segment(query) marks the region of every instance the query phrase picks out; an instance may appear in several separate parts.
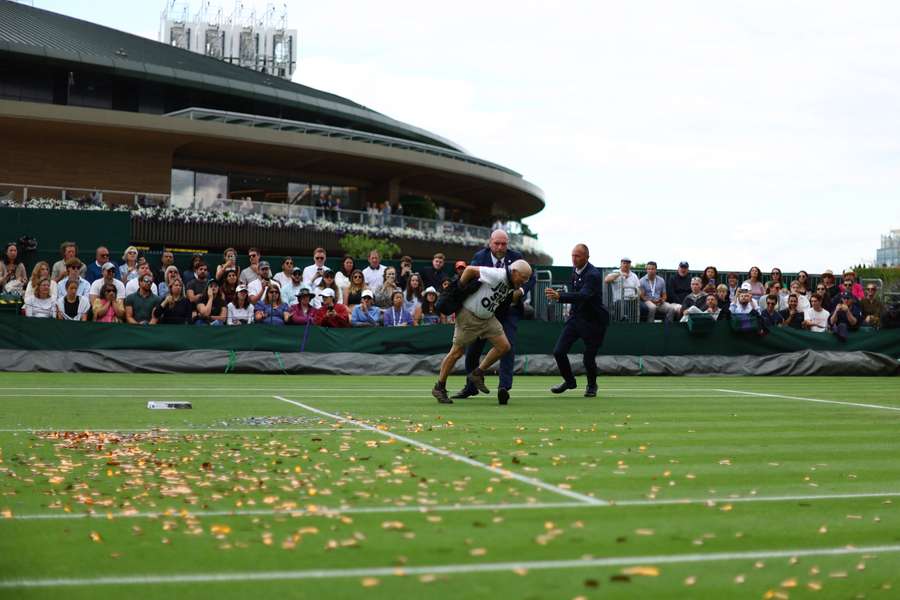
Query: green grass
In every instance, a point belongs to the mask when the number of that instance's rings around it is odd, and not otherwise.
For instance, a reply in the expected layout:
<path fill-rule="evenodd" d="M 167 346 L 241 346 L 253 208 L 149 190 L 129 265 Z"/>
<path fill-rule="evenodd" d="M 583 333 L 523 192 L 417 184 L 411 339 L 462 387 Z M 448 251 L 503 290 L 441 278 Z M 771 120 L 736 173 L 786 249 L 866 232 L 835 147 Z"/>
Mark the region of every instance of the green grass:
<path fill-rule="evenodd" d="M 551 378 L 518 377 L 509 407 L 483 396 L 443 407 L 430 398 L 431 378 L 213 375 L 3 374 L 0 385 L 0 598 L 93 598 L 136 593 L 142 598 L 353 597 L 635 598 L 897 597 L 900 586 L 900 440 L 900 380 L 893 378 L 602 378 L 599 399 L 550 395 Z M 620 558 L 624 563 L 474 572 L 464 567 L 429 575 L 440 567 Z M 94 583 L 100 577 L 169 577 L 195 575 L 203 581 Z M 889 551 L 794 557 L 801 550 L 891 546 Z M 388 436 L 390 432 L 494 467 L 494 472 Z M 191 411 L 156 411 L 145 408 L 152 399 L 192 400 Z M 761 558 L 682 561 L 685 555 L 761 552 Z M 281 396 L 357 422 L 347 424 L 275 398 Z M 322 578 L 289 579 L 315 570 L 361 570 Z M 555 487 L 550 490 L 504 476 L 504 469 Z M 404 575 L 367 573 L 382 568 L 413 571 Z M 61 586 L 52 579 L 73 579 L 77 585 Z M 205 581 L 218 574 L 232 577 L 227 581 Z M 24 588 L 22 580 L 49 584 Z"/>

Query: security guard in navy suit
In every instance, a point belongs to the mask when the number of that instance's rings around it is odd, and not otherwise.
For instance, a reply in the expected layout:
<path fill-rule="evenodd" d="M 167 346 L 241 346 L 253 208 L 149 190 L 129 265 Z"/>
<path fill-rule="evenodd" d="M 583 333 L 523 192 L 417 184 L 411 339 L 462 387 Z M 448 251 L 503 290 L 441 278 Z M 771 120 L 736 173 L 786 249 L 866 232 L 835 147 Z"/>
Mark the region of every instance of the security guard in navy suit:
<path fill-rule="evenodd" d="M 533 273 L 527 283 L 518 291 L 513 293 L 511 305 L 499 308 L 495 315 L 500 322 L 512 349 L 501 358 L 499 368 L 499 377 L 498 400 L 501 404 L 506 404 L 509 398 L 509 391 L 512 387 L 517 329 L 518 322 L 524 315 L 522 299 L 533 289 L 536 279 Z M 505 231 L 499 229 L 492 232 L 488 247 L 477 252 L 469 265 L 504 268 L 516 261 L 524 258 L 520 252 L 508 249 L 509 237 Z M 480 339 L 468 347 L 465 359 L 466 374 L 471 373 L 478 365 L 486 340 Z M 466 398 L 478 394 L 478 390 L 468 384 L 460 391 L 451 397 L 455 399 Z"/>
<path fill-rule="evenodd" d="M 603 282 L 600 270 L 588 263 L 589 251 L 585 244 L 577 244 L 572 252 L 573 271 L 571 285 L 572 292 L 560 293 L 551 287 L 546 290 L 548 300 L 571 304 L 570 314 L 553 352 L 564 382 L 551 388 L 552 392 L 557 394 L 577 387 L 568 357 L 569 350 L 578 339 L 582 339 L 584 343 L 584 353 L 583 357 L 587 378 L 587 386 L 584 397 L 593 397 L 597 396 L 597 376 L 596 355 L 605 335 L 609 320 L 609 314 L 602 301 L 602 288 Z"/>

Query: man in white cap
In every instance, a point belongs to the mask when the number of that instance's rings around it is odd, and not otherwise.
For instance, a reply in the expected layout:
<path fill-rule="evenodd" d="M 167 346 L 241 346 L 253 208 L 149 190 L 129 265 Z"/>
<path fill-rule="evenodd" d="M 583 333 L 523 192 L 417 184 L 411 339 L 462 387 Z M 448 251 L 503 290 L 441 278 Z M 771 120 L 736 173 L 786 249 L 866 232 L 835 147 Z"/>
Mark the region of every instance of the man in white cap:
<path fill-rule="evenodd" d="M 114 285 L 116 289 L 117 299 L 124 299 L 126 295 L 125 290 L 125 285 L 116 276 L 117 272 L 117 268 L 115 264 L 111 262 L 107 262 L 102 265 L 102 276 L 91 284 L 91 288 L 89 294 L 89 299 L 92 304 L 101 295 L 101 291 L 104 285 Z"/>
<path fill-rule="evenodd" d="M 735 302 L 730 305 L 730 310 L 731 314 L 749 314 L 753 311 L 759 309 L 752 297 L 752 287 L 750 283 L 744 281 L 739 290 Z"/>
<path fill-rule="evenodd" d="M 351 317 L 351 325 L 354 327 L 376 327 L 381 325 L 382 319 L 381 309 L 374 305 L 374 295 L 371 290 L 367 289 L 361 293 L 361 303 L 354 308 Z"/>
<path fill-rule="evenodd" d="M 492 346 L 479 365 L 467 375 L 467 381 L 482 393 L 490 393 L 484 382 L 485 371 L 510 350 L 511 346 L 495 313 L 517 290 L 522 295 L 522 288 L 531 278 L 532 268 L 526 261 L 519 259 L 505 268 L 469 266 L 463 271 L 459 281 L 460 288 L 474 281 L 480 281 L 480 287 L 463 301 L 462 306 L 457 312 L 452 347 L 441 363 L 439 378 L 432 391 L 432 395 L 441 403 L 452 403 L 446 389 L 447 378 L 458 360 L 465 352 L 467 346 L 480 339 L 487 339 Z M 498 395 L 499 404 L 504 405 L 508 403 L 508 394 Z"/>

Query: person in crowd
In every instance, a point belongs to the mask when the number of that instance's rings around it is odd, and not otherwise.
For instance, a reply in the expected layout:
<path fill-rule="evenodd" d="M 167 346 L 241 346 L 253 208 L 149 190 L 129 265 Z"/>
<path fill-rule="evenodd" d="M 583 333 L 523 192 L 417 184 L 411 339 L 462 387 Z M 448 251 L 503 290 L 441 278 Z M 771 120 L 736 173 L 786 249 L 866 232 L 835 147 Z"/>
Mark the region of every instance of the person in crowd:
<path fill-rule="evenodd" d="M 777 298 L 777 304 L 776 309 L 780 311 L 787 306 L 787 297 L 782 287 L 782 283 L 779 281 L 769 281 L 766 285 L 766 294 L 763 298 L 773 295 Z"/>
<path fill-rule="evenodd" d="M 320 307 L 316 311 L 314 317 L 315 321 L 315 325 L 323 327 L 342 328 L 350 327 L 350 316 L 346 306 L 335 302 L 335 294 L 333 289 L 329 288 L 325 288 L 320 291 L 321 301 Z"/>
<path fill-rule="evenodd" d="M 152 282 L 152 271 L 150 265 L 145 260 L 138 265 L 138 278 L 129 280 L 125 286 L 125 295 L 126 297 L 138 290 L 140 280 L 146 277 L 150 278 Z M 151 283 L 151 292 L 155 295 L 159 296 L 158 286 L 154 283 Z"/>
<path fill-rule="evenodd" d="M 381 256 L 378 250 L 374 249 L 370 251 L 368 258 L 369 265 L 363 270 L 363 274 L 367 288 L 374 292 L 378 290 L 383 283 L 385 266 L 381 264 Z"/>
<path fill-rule="evenodd" d="M 834 335 L 841 341 L 846 341 L 848 337 L 849 332 L 858 330 L 863 320 L 863 316 L 862 311 L 853 293 L 849 291 L 844 291 L 840 297 L 840 301 L 835 307 L 834 312 L 830 315 L 829 324 Z"/>
<path fill-rule="evenodd" d="M 459 260 L 454 263 L 454 274 L 453 279 L 458 279 L 461 277 L 462 273 L 468 265 L 464 260 Z"/>
<path fill-rule="evenodd" d="M 295 267 L 293 257 L 287 256 L 282 259 L 281 268 L 282 270 L 274 275 L 272 279 L 278 283 L 282 287 L 282 292 L 286 294 L 285 299 L 296 296 L 296 292 L 289 297 L 284 289 L 284 287 L 291 282 L 293 271 Z M 301 279 L 302 277 L 302 268 L 301 270 Z"/>
<path fill-rule="evenodd" d="M 444 271 L 445 255 L 441 252 L 434 254 L 431 265 L 424 267 L 420 272 L 425 287 L 433 287 L 438 288 L 441 282 L 447 275 Z"/>
<path fill-rule="evenodd" d="M 95 252 L 95 261 L 88 265 L 86 272 L 85 277 L 92 284 L 97 280 L 102 278 L 104 269 L 103 268 L 106 264 L 112 262 L 109 260 L 110 254 L 108 248 L 104 246 L 99 246 Z"/>
<path fill-rule="evenodd" d="M 391 305 L 394 292 L 398 291 L 402 291 L 396 280 L 396 269 L 392 267 L 386 267 L 384 270 L 384 279 L 381 285 L 375 293 L 375 304 L 380 308 L 384 309 Z"/>
<path fill-rule="evenodd" d="M 749 284 L 751 293 L 755 302 L 765 294 L 765 288 L 761 279 L 761 270 L 755 266 L 750 268 L 747 279 L 742 284 L 742 290 L 744 283 Z"/>
<path fill-rule="evenodd" d="M 809 296 L 811 292 L 811 283 L 809 275 L 805 270 L 799 271 L 796 279 L 795 279 L 800 287 L 799 291 L 797 293 L 807 296 L 807 302 Z"/>
<path fill-rule="evenodd" d="M 416 325 L 423 326 L 441 324 L 446 322 L 445 316 L 437 310 L 436 305 L 438 294 L 437 290 L 433 287 L 427 287 L 423 295 L 423 299 L 421 303 L 414 314 L 414 321 Z"/>
<path fill-rule="evenodd" d="M 120 280 L 116 278 L 117 268 L 109 262 L 112 267 L 104 271 L 104 278 L 96 280 L 92 286 L 91 304 L 94 321 L 106 323 L 115 323 L 124 322 L 125 318 L 124 295 L 124 286 Z M 97 295 L 93 295 L 93 287 L 98 281 L 102 283 L 97 290 Z M 119 291 L 115 284 L 122 285 L 121 296 Z M 111 282 L 108 277 L 112 278 Z"/>
<path fill-rule="evenodd" d="M 211 280 L 209 272 L 209 268 L 205 261 L 201 259 L 196 262 L 194 268 L 191 272 L 193 276 L 190 281 L 184 280 L 185 285 L 186 295 L 191 302 L 195 304 L 200 301 L 201 296 L 203 296 L 207 287 Z"/>
<path fill-rule="evenodd" d="M 89 297 L 91 284 L 79 274 L 84 271 L 84 266 L 79 259 L 76 257 L 68 260 L 66 264 L 66 271 L 67 277 L 58 284 L 58 289 L 65 289 L 70 281 L 75 282 L 77 286 L 76 293 L 79 296 L 83 296 L 89 302 Z"/>
<path fill-rule="evenodd" d="M 322 299 L 321 291 L 325 289 L 331 289 L 334 293 L 335 304 L 343 304 L 343 300 L 340 289 L 337 286 L 335 282 L 335 275 L 333 271 L 326 267 L 323 271 L 322 275 L 319 279 L 318 283 L 314 286 L 313 290 L 318 296 L 318 301 L 313 301 L 314 308 L 320 308 Z"/>
<path fill-rule="evenodd" d="M 175 268 L 176 277 L 170 281 L 166 288 L 166 294 L 156 308 L 154 312 L 158 324 L 172 324 L 183 325 L 191 323 L 193 318 L 194 309 L 192 304 L 187 298 L 184 291 L 184 284 L 178 276 L 177 268 Z"/>
<path fill-rule="evenodd" d="M 759 312 L 760 320 L 763 326 L 770 329 L 780 326 L 783 322 L 783 318 L 779 311 L 779 297 L 776 293 L 771 293 L 763 298 L 765 305 Z"/>
<path fill-rule="evenodd" d="M 737 300 L 730 305 L 729 310 L 731 315 L 758 313 L 758 306 L 752 297 L 752 286 L 746 282 L 741 284 L 741 287 L 737 295 Z"/>
<path fill-rule="evenodd" d="M 405 290 L 409 279 L 412 273 L 412 257 L 404 255 L 400 260 L 400 271 L 397 276 L 397 283 L 400 288 Z"/>
<path fill-rule="evenodd" d="M 809 301 L 807 296 L 803 291 L 803 285 L 797 278 L 790 283 L 790 287 L 788 295 L 788 302 L 790 294 L 797 294 L 797 309 L 801 314 L 805 309 L 809 307 Z"/>
<path fill-rule="evenodd" d="M 729 304 L 735 302 L 741 287 L 738 274 L 730 271 L 726 277 L 726 284 L 729 295 Z"/>
<path fill-rule="evenodd" d="M 791 292 L 788 297 L 788 304 L 786 309 L 780 311 L 783 326 L 795 329 L 802 329 L 804 320 L 804 309 L 801 308 L 799 301 L 801 296 L 805 299 L 803 295 Z"/>
<path fill-rule="evenodd" d="M 855 272 L 850 270 L 843 273 L 843 283 L 838 287 L 841 293 L 849 292 L 853 294 L 854 298 L 858 301 L 864 299 L 864 291 L 862 285 L 857 282 L 857 276 Z"/>
<path fill-rule="evenodd" d="M 878 298 L 878 286 L 874 283 L 867 283 L 865 290 L 865 298 L 859 303 L 862 310 L 864 324 L 870 327 L 878 328 L 880 324 L 881 315 L 883 311 L 883 304 Z"/>
<path fill-rule="evenodd" d="M 176 280 L 181 281 L 178 269 L 175 265 L 169 265 L 165 270 L 163 274 L 163 278 L 158 286 L 159 297 L 164 298 L 169 295 L 172 282 Z M 182 284 L 182 292 L 183 290 L 183 282 Z"/>
<path fill-rule="evenodd" d="M 724 283 L 720 283 L 716 288 L 717 307 L 718 307 L 720 311 L 719 320 L 727 320 L 730 316 L 730 305 L 732 301 L 729 291 L 728 285 Z"/>
<path fill-rule="evenodd" d="M 702 291 L 706 296 L 715 295 L 716 295 L 716 286 L 712 284 L 706 284 L 705 288 L 704 286 L 702 290 Z M 702 276 L 701 278 L 701 283 L 702 281 Z"/>
<path fill-rule="evenodd" d="M 667 301 L 677 306 L 680 312 L 683 299 L 691 292 L 691 277 L 689 273 L 689 263 L 686 261 L 681 261 L 678 266 L 676 273 L 670 276 L 667 282 Z"/>
<path fill-rule="evenodd" d="M 718 286 L 720 282 L 718 272 L 716 266 L 709 266 L 705 268 L 703 273 L 701 277 L 702 287 L 704 288 L 711 283 L 714 286 Z"/>
<path fill-rule="evenodd" d="M 702 290 L 702 282 L 700 277 L 693 277 L 691 281 L 691 292 L 684 297 L 681 304 L 681 311 L 682 313 L 692 306 L 695 306 L 702 311 L 706 306 L 706 295 Z"/>
<path fill-rule="evenodd" d="M 635 298 L 639 296 L 640 281 L 637 276 L 631 269 L 631 260 L 625 256 L 620 262 L 620 269 L 610 273 L 605 277 L 604 282 L 608 284 L 612 284 L 612 298 L 614 302 Z"/>
<path fill-rule="evenodd" d="M 708 314 L 712 315 L 714 319 L 719 319 L 722 312 L 718 305 L 718 296 L 715 294 L 706 294 L 702 303 L 693 304 L 684 310 L 680 322 L 685 323 L 689 322 L 689 315 L 694 314 Z"/>
<path fill-rule="evenodd" d="M 261 255 L 257 248 L 251 247 L 248 251 L 248 257 L 250 261 L 250 265 L 242 270 L 239 277 L 240 283 L 247 286 L 259 277 L 258 272 Z"/>
<path fill-rule="evenodd" d="M 160 284 L 166 283 L 168 289 L 168 282 L 166 278 L 166 272 L 170 266 L 175 266 L 174 253 L 169 250 L 162 250 L 160 262 L 160 266 L 154 274 L 154 280 Z M 166 294 L 162 294 L 162 289 L 160 289 L 160 295 L 163 296 Z"/>
<path fill-rule="evenodd" d="M 659 311 L 663 314 L 666 322 L 671 322 L 675 315 L 676 311 L 675 307 L 667 302 L 666 282 L 661 278 L 657 276 L 657 263 L 654 261 L 648 261 L 646 265 L 646 274 L 639 281 L 639 291 L 640 297 L 647 311 L 647 322 L 652 324 L 655 320 L 656 312 Z"/>
<path fill-rule="evenodd" d="M 23 309 L 26 317 L 43 318 L 48 318 L 52 319 L 56 317 L 56 300 L 51 295 L 51 283 L 55 283 L 49 277 L 49 265 L 47 271 L 47 276 L 37 281 L 34 287 L 34 293 L 25 298 Z"/>
<path fill-rule="evenodd" d="M 126 322 L 130 324 L 143 325 L 155 325 L 157 321 L 154 311 L 160 302 L 160 298 L 151 292 L 152 278 L 148 273 L 138 278 L 139 284 L 138 290 L 125 298 L 125 312 Z"/>
<path fill-rule="evenodd" d="M 206 288 L 195 305 L 195 316 L 194 325 L 201 325 L 221 326 L 225 324 L 227 316 L 227 304 L 222 293 L 218 282 L 214 279 L 210 279 Z"/>
<path fill-rule="evenodd" d="M 281 326 L 285 325 L 285 320 L 289 313 L 289 307 L 283 301 L 281 297 L 281 290 L 277 284 L 270 280 L 265 287 L 265 297 L 256 302 L 255 307 L 255 323 L 260 323 Z M 260 274 L 262 274 L 262 268 L 260 268 Z"/>
<path fill-rule="evenodd" d="M 92 283 L 89 298 L 92 304 L 98 299 L 105 299 L 105 292 L 102 291 L 105 285 L 112 285 L 116 292 L 116 298 L 123 301 L 126 298 L 125 285 L 117 278 L 118 270 L 115 264 L 111 262 L 103 264 L 102 277 Z"/>
<path fill-rule="evenodd" d="M 25 265 L 18 259 L 18 247 L 15 242 L 10 242 L 6 244 L 0 267 L 0 290 L 7 293 L 23 294 L 28 281 Z"/>
<path fill-rule="evenodd" d="M 785 285 L 781 269 L 777 267 L 772 267 L 770 274 L 770 278 L 766 285 L 778 282 L 782 288 L 785 288 Z"/>
<path fill-rule="evenodd" d="M 828 331 L 828 322 L 830 315 L 829 311 L 823 308 L 823 296 L 818 293 L 811 295 L 810 301 L 811 307 L 804 312 L 804 318 L 803 327 L 812 332 L 824 332 Z"/>
<path fill-rule="evenodd" d="M 222 295 L 225 299 L 225 303 L 233 302 L 235 297 L 237 294 L 237 289 L 240 284 L 239 278 L 241 274 L 236 268 L 232 269 L 226 269 L 224 274 L 219 282 L 219 286 L 222 290 Z"/>
<path fill-rule="evenodd" d="M 568 354 L 573 344 L 580 339 L 584 342 L 583 364 L 585 368 L 587 383 L 584 397 L 596 397 L 598 372 L 596 362 L 596 355 L 604 339 L 610 319 L 602 298 L 601 272 L 589 262 L 589 248 L 584 244 L 577 244 L 571 252 L 573 268 L 571 279 L 571 292 L 562 293 L 551 287 L 545 290 L 547 300 L 571 304 L 571 309 L 563 330 L 554 347 L 553 354 L 564 382 L 550 388 L 552 393 L 559 394 L 578 387 L 568 358 Z"/>
<path fill-rule="evenodd" d="M 235 248 L 229 247 L 223 253 L 223 263 L 217 266 L 215 275 L 215 279 L 223 283 L 223 281 L 226 271 L 231 270 L 237 271 L 239 269 L 238 262 L 238 254 Z"/>
<path fill-rule="evenodd" d="M 236 294 L 234 300 L 227 305 L 227 325 L 245 325 L 254 323 L 255 311 L 254 307 L 249 301 L 249 295 L 247 286 L 243 284 L 239 284 L 236 289 Z"/>
<path fill-rule="evenodd" d="M 717 320 L 721 317 L 722 313 L 722 309 L 719 308 L 718 300 L 718 296 L 715 294 L 708 294 L 706 300 L 707 306 L 705 312 L 708 314 L 712 315 L 713 319 Z"/>
<path fill-rule="evenodd" d="M 355 269 L 350 276 L 350 283 L 346 289 L 344 296 L 345 304 L 352 313 L 353 308 L 361 303 L 361 295 L 364 290 L 367 289 L 364 277 L 362 271 Z"/>
<path fill-rule="evenodd" d="M 315 249 L 313 256 L 313 264 L 306 266 L 303 270 L 302 282 L 312 287 L 317 284 L 326 266 L 327 255 L 325 249 L 321 247 Z"/>
<path fill-rule="evenodd" d="M 299 267 L 293 267 L 290 278 L 283 284 L 279 281 L 284 301 L 290 306 L 295 305 L 298 301 L 298 294 L 302 286 L 309 287 L 308 284 L 303 283 L 302 279 L 303 273 L 303 269 Z M 279 273 L 276 277 L 281 274 Z"/>
<path fill-rule="evenodd" d="M 459 287 L 464 288 L 471 282 L 478 281 L 481 285 L 471 294 L 464 299 L 457 315 L 451 349 L 441 363 L 439 377 L 432 390 L 432 395 L 441 404 L 452 403 L 446 388 L 447 378 L 458 360 L 478 340 L 487 338 L 492 347 L 473 370 L 467 373 L 465 391 L 471 386 L 481 393 L 490 394 L 484 380 L 486 371 L 512 349 L 512 345 L 505 335 L 503 327 L 496 315 L 498 308 L 516 302 L 524 296 L 524 288 L 532 278 L 532 268 L 526 260 L 520 259 L 500 268 L 493 266 L 468 266 L 459 279 Z M 505 406 L 508 402 L 510 382 L 501 385 L 498 391 L 498 403 Z"/>
<path fill-rule="evenodd" d="M 354 308 L 351 317 L 351 325 L 354 327 L 376 327 L 380 325 L 382 321 L 381 309 L 374 305 L 374 295 L 371 290 L 367 289 L 361 293 L 361 303 Z"/>
<path fill-rule="evenodd" d="M 90 308 L 90 303 L 87 296 L 78 294 L 79 285 L 82 280 L 79 275 L 79 280 L 68 279 L 64 280 L 65 294 L 57 300 L 56 309 L 56 318 L 60 320 L 87 321 Z M 76 275 L 79 272 L 75 270 Z"/>
<path fill-rule="evenodd" d="M 353 257 L 348 254 L 343 257 L 340 268 L 335 274 L 335 282 L 341 292 L 341 297 L 347 299 L 347 289 L 351 282 L 351 277 L 355 269 Z"/>
<path fill-rule="evenodd" d="M 450 287 L 451 281 L 450 279 L 446 278 L 440 282 L 440 288 L 441 292 L 445 291 L 446 290 Z"/>
<path fill-rule="evenodd" d="M 49 293 L 54 303 L 59 296 L 57 283 L 50 278 L 50 269 L 47 261 L 40 261 L 35 264 L 30 278 L 24 292 L 23 298 L 26 302 L 36 294 L 37 286 L 43 279 L 49 279 L 51 284 Z"/>
<path fill-rule="evenodd" d="M 132 279 L 136 279 L 138 276 L 138 251 L 136 247 L 132 246 L 128 246 L 122 256 L 123 262 L 119 267 L 118 277 L 125 285 Z"/>
<path fill-rule="evenodd" d="M 196 253 L 192 255 L 189 268 L 182 272 L 182 280 L 184 283 L 186 292 L 190 289 L 190 285 L 195 278 L 199 265 L 205 262 L 203 254 L 199 253 Z"/>
<path fill-rule="evenodd" d="M 64 278 L 69 278 L 66 264 L 69 259 L 77 258 L 77 246 L 76 242 L 66 241 L 60 245 L 60 251 L 61 259 L 54 263 L 51 270 L 51 279 L 59 283 Z M 82 265 L 79 259 L 80 269 L 79 276 L 83 277 L 86 271 L 86 266 Z"/>
<path fill-rule="evenodd" d="M 411 315 L 415 315 L 417 308 L 422 303 L 423 282 L 420 274 L 416 273 L 411 273 L 408 278 L 406 286 L 403 293 L 404 301 L 404 309 Z"/>
<path fill-rule="evenodd" d="M 834 275 L 831 270 L 826 270 L 821 277 L 821 281 L 825 287 L 825 295 L 822 306 L 827 310 L 831 312 L 840 299 L 839 298 L 841 292 L 837 283 Z"/>
<path fill-rule="evenodd" d="M 296 302 L 290 305 L 290 313 L 288 319 L 288 324 L 293 325 L 305 325 L 314 323 L 316 309 L 311 305 L 312 293 L 310 287 L 306 284 L 301 284 L 296 297 Z"/>
<path fill-rule="evenodd" d="M 396 290 L 392 296 L 392 301 L 391 305 L 383 311 L 383 323 L 385 327 L 411 326 L 414 325 L 411 314 L 404 308 L 404 295 L 402 291 Z"/>

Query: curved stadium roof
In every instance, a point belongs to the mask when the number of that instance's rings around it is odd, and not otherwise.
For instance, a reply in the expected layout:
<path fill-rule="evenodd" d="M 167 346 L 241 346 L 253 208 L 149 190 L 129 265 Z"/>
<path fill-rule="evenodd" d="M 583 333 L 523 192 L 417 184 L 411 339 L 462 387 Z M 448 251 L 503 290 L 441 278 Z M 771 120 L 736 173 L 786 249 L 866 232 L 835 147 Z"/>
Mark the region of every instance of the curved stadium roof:
<path fill-rule="evenodd" d="M 365 130 L 464 152 L 463 148 L 448 140 L 425 130 L 393 119 L 343 97 L 168 45 L 85 21 L 5 0 L 0 0 L 0 51 L 50 60 L 90 65 L 112 71 L 119 75 L 256 100 L 264 100 L 276 105 L 302 109 L 327 123 L 347 128 Z"/>

